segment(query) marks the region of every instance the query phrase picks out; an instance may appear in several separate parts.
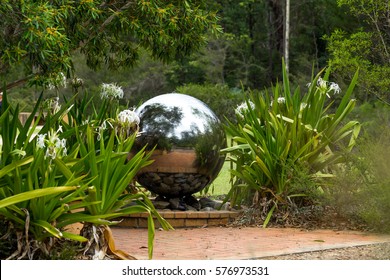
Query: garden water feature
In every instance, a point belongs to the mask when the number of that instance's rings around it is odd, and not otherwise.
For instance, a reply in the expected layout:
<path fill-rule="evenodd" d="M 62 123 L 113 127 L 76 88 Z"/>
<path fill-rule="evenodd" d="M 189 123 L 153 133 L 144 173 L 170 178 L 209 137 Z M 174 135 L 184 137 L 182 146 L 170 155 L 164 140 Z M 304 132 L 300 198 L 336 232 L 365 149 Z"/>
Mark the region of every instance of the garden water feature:
<path fill-rule="evenodd" d="M 188 95 L 176 93 L 170 93 L 157 96 L 147 101 L 135 110 L 140 119 L 138 136 L 135 145 L 135 149 L 140 149 L 146 145 L 148 149 L 154 149 L 151 158 L 154 162 L 140 170 L 137 175 L 137 182 L 157 196 L 152 200 L 156 208 L 160 210 L 164 218 L 185 217 L 202 217 L 209 219 L 215 216 L 220 220 L 221 203 L 205 198 L 197 200 L 193 194 L 200 192 L 212 183 L 220 171 L 225 160 L 225 156 L 220 154 L 220 150 L 226 147 L 226 136 L 219 119 L 209 107 L 199 100 Z M 234 215 L 227 210 L 221 210 L 227 212 L 224 217 L 230 220 Z M 190 212 L 190 214 L 184 213 L 175 214 L 175 212 Z M 206 214 L 200 214 L 195 212 L 209 212 Z"/>

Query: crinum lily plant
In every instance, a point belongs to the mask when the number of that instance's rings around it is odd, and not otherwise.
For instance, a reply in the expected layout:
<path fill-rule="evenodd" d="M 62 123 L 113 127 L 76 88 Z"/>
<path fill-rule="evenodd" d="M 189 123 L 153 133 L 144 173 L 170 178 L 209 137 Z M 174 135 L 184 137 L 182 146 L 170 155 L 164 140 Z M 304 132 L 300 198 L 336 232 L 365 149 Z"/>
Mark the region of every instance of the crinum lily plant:
<path fill-rule="evenodd" d="M 227 132 L 231 135 L 232 145 L 223 151 L 228 154 L 232 164 L 231 172 L 233 184 L 228 196 L 232 204 L 239 205 L 244 201 L 250 201 L 260 212 L 264 219 L 264 227 L 268 224 L 276 208 L 295 204 L 299 199 L 321 189 L 315 182 L 320 178 L 330 176 L 331 166 L 343 161 L 343 152 L 349 151 L 353 148 L 360 129 L 360 124 L 356 121 L 346 121 L 346 118 L 353 108 L 356 102 L 351 97 L 357 78 L 356 74 L 347 90 L 336 104 L 334 99 L 338 94 L 342 95 L 339 87 L 336 83 L 328 81 L 330 70 L 319 73 L 307 87 L 307 92 L 301 92 L 299 86 L 292 92 L 286 71 L 283 72 L 283 83 L 279 83 L 267 90 L 259 92 L 251 92 L 245 103 L 236 109 L 237 123 L 230 122 L 226 127 Z M 299 180 L 305 175 L 312 183 L 307 183 L 307 188 Z"/>
<path fill-rule="evenodd" d="M 149 258 L 153 255 L 154 219 L 158 219 L 164 229 L 172 228 L 157 212 L 148 197 L 141 190 L 137 193 L 130 193 L 125 190 L 133 180 L 139 169 L 150 163 L 149 156 L 143 149 L 134 153 L 129 158 L 129 154 L 137 135 L 137 118 L 130 118 L 130 112 L 118 113 L 119 104 L 106 102 L 97 110 L 91 99 L 84 97 L 80 100 L 75 97 L 67 101 L 67 106 L 57 106 L 56 110 L 44 112 L 40 108 L 43 103 L 41 96 L 29 117 L 24 124 L 19 120 L 19 107 L 10 105 L 5 91 L 0 116 L 1 153 L 0 158 L 0 217 L 8 224 L 9 234 L 16 237 L 17 248 L 13 254 L 4 257 L 11 259 L 49 258 L 53 247 L 65 240 L 79 242 L 83 252 L 88 258 L 101 259 L 111 256 L 124 259 L 133 258 L 127 253 L 116 249 L 109 226 L 118 223 L 121 217 L 131 213 L 144 212 L 149 213 L 148 223 L 149 227 Z M 82 224 L 82 229 L 80 233 L 71 230 L 74 224 Z"/>

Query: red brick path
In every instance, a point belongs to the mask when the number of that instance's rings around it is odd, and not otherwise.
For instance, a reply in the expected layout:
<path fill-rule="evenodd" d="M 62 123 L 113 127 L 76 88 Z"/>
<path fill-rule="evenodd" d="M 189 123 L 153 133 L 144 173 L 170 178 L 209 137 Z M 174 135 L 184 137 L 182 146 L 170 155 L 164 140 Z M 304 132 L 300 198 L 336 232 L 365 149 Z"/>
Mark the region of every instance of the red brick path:
<path fill-rule="evenodd" d="M 178 259 L 183 260 L 194 259 L 215 259 L 219 260 L 226 259 L 252 259 L 285 254 L 305 252 L 371 244 L 385 242 L 390 242 L 390 235 L 380 235 L 349 231 L 343 231 L 321 230 L 309 231 L 297 229 L 257 228 L 242 228 L 210 227 L 208 228 L 186 228 L 169 231 L 156 231 L 153 259 L 169 260 Z M 147 229 L 140 229 L 117 227 L 112 229 L 115 238 L 116 248 L 124 251 L 139 259 L 148 259 L 147 238 Z"/>

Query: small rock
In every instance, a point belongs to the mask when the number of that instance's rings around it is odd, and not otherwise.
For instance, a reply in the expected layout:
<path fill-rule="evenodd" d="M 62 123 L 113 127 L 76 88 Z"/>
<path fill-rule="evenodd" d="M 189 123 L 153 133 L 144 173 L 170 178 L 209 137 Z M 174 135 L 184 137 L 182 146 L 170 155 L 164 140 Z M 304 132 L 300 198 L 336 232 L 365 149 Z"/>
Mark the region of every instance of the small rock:
<path fill-rule="evenodd" d="M 172 176 L 166 176 L 168 177 L 164 177 L 162 181 L 166 184 L 169 185 L 173 185 L 174 183 L 174 178 L 170 177 Z"/>
<path fill-rule="evenodd" d="M 216 207 L 216 203 L 215 201 L 210 199 L 206 197 L 203 197 L 199 199 L 199 202 L 201 206 L 201 208 L 211 207 L 212 208 L 216 208 L 215 205 Z"/>
<path fill-rule="evenodd" d="M 166 201 L 154 201 L 153 204 L 154 205 L 156 209 L 165 209 L 169 207 L 170 206 L 170 202 Z"/>
<path fill-rule="evenodd" d="M 186 210 L 191 211 L 197 211 L 199 210 L 189 205 L 186 205 Z"/>
<path fill-rule="evenodd" d="M 199 211 L 211 212 L 212 211 L 216 211 L 214 208 L 210 207 L 207 207 L 203 208 Z"/>
<path fill-rule="evenodd" d="M 223 206 L 219 209 L 227 211 L 231 209 L 230 204 L 229 202 L 225 202 L 227 203 L 221 205 Z"/>
<path fill-rule="evenodd" d="M 161 179 L 161 177 L 156 173 L 152 172 L 148 174 L 154 182 L 162 180 Z"/>
<path fill-rule="evenodd" d="M 175 210 L 179 208 L 180 204 L 180 198 L 171 198 L 170 200 L 169 198 L 170 208 L 174 210 Z"/>
<path fill-rule="evenodd" d="M 189 206 L 190 206 L 196 210 L 200 210 L 201 206 L 201 205 L 198 200 L 194 197 L 190 195 L 191 196 L 187 196 L 184 198 L 184 202 Z"/>
<path fill-rule="evenodd" d="M 172 198 L 169 200 L 170 206 L 170 208 L 173 210 L 179 210 L 184 211 L 186 210 L 186 206 L 182 199 L 180 198 Z"/>

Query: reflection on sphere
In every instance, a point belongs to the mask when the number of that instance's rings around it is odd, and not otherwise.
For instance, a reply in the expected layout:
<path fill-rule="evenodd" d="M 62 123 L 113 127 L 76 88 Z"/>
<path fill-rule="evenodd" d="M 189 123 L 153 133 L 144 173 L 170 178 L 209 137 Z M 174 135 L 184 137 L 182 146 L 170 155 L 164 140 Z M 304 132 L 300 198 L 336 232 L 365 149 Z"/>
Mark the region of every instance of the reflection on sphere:
<path fill-rule="evenodd" d="M 154 193 L 167 197 L 183 197 L 201 191 L 215 179 L 222 167 L 225 158 L 220 153 L 220 149 L 226 146 L 226 137 L 220 121 L 207 105 L 195 98 L 184 94 L 170 93 L 155 97 L 145 102 L 136 111 L 140 118 L 140 135 L 136 141 L 135 146 L 139 149 L 147 145 L 147 149 L 155 148 L 152 157 L 153 163 L 140 171 L 137 177 L 139 183 Z"/>

